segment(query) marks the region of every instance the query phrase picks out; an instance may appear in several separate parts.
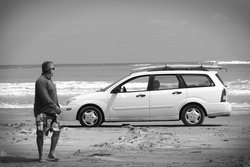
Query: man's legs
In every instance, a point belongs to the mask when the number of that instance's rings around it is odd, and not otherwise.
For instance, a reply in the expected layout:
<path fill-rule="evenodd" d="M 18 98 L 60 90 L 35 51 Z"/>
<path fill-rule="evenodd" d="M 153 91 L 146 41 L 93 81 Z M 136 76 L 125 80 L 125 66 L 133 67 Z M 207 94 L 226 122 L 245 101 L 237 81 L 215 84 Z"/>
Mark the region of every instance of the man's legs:
<path fill-rule="evenodd" d="M 55 149 L 57 145 L 59 139 L 60 133 L 60 131 L 54 131 L 52 136 L 51 139 L 51 144 L 50 151 L 48 157 L 51 158 L 58 160 L 58 158 L 56 158 L 55 153 Z"/>
<path fill-rule="evenodd" d="M 43 147 L 44 143 L 43 132 L 39 131 L 38 133 L 37 131 L 37 141 L 36 139 L 37 143 L 38 150 L 39 156 L 39 161 L 42 161 L 40 162 L 45 161 L 46 161 L 43 157 Z"/>

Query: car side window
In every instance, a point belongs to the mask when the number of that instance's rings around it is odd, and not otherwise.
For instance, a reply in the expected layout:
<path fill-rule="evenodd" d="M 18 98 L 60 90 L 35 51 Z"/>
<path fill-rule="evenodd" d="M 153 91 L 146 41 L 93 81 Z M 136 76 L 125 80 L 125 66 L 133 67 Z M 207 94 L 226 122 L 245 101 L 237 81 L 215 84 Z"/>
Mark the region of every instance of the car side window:
<path fill-rule="evenodd" d="M 121 86 L 121 92 L 130 92 L 143 91 L 147 91 L 148 87 L 149 76 L 141 76 L 143 77 L 138 77 L 131 80 L 122 85 Z"/>
<path fill-rule="evenodd" d="M 160 90 L 175 89 L 179 88 L 179 81 L 176 75 L 156 75 L 153 82 L 153 90 Z"/>
<path fill-rule="evenodd" d="M 189 88 L 196 87 L 207 87 L 214 86 L 214 84 L 210 78 L 206 75 L 182 75 L 183 78 L 188 88 L 189 86 Z"/>

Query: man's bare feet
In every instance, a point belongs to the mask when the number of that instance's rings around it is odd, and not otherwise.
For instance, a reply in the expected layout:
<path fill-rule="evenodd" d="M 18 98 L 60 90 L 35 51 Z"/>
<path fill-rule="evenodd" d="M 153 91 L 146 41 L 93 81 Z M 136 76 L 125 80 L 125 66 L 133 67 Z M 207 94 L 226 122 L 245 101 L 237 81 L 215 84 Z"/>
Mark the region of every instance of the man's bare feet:
<path fill-rule="evenodd" d="M 59 161 L 59 158 L 56 158 L 54 155 L 50 154 L 51 155 L 48 155 L 49 160 L 52 161 Z"/>

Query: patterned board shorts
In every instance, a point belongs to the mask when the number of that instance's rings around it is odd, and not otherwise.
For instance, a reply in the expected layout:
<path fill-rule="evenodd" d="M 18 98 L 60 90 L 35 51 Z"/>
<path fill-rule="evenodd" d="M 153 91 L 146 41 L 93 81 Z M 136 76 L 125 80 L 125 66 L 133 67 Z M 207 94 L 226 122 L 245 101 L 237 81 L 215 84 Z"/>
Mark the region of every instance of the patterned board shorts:
<path fill-rule="evenodd" d="M 42 114 L 37 115 L 36 119 L 37 133 L 37 135 L 39 131 L 42 131 L 43 132 L 43 136 L 48 136 L 48 133 L 51 132 L 57 131 L 61 131 L 60 123 L 59 119 L 57 115 L 53 116 L 51 116 L 41 113 Z"/>

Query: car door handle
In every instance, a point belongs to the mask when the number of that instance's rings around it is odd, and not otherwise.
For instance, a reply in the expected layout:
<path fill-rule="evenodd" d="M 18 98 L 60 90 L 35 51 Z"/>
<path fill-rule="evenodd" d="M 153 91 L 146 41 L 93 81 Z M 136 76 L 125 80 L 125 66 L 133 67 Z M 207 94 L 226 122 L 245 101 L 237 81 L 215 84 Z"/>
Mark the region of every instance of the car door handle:
<path fill-rule="evenodd" d="M 182 94 L 182 92 L 177 91 L 172 93 L 173 95 L 178 94 Z"/>
<path fill-rule="evenodd" d="M 145 97 L 147 95 L 143 94 L 136 95 L 137 98 L 141 97 Z"/>

